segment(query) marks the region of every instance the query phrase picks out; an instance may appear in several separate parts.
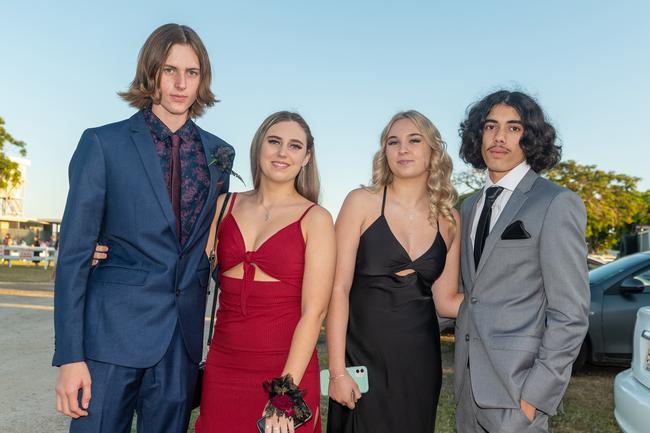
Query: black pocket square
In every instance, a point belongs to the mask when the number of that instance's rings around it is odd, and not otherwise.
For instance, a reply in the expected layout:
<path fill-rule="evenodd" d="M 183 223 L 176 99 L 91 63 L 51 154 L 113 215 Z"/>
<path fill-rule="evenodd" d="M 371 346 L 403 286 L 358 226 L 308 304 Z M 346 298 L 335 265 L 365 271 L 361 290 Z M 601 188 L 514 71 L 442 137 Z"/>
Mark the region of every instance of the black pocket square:
<path fill-rule="evenodd" d="M 501 240 L 510 240 L 527 239 L 531 238 L 530 234 L 526 230 L 522 221 L 518 220 L 510 224 L 504 231 L 501 236 Z"/>

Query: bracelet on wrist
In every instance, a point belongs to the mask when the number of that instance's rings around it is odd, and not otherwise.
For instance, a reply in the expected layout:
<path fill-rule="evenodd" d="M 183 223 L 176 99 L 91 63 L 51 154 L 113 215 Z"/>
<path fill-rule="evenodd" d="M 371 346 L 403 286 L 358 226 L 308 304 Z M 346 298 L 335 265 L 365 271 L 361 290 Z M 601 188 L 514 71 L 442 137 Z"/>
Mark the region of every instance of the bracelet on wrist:
<path fill-rule="evenodd" d="M 339 374 L 341 375 L 330 376 L 329 381 L 335 381 L 339 379 L 344 377 L 346 375 L 344 374 Z"/>

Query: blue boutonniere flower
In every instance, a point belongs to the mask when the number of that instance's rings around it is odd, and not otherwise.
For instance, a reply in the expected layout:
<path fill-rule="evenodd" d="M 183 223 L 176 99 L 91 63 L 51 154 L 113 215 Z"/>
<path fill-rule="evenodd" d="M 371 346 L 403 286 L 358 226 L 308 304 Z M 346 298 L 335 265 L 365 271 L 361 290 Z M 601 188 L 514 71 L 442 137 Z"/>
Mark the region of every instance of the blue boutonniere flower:
<path fill-rule="evenodd" d="M 212 156 L 212 160 L 208 164 L 209 166 L 216 165 L 221 171 L 234 176 L 246 185 L 242 177 L 232 169 L 235 155 L 235 151 L 233 147 L 228 145 L 217 147 Z"/>

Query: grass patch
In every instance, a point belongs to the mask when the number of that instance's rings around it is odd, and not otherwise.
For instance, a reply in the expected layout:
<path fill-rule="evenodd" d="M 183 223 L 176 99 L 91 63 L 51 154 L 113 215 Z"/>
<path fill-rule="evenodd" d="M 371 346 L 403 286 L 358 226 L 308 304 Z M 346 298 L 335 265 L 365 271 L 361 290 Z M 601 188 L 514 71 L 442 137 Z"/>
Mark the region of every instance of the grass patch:
<path fill-rule="evenodd" d="M 613 383 L 614 377 L 624 368 L 598 367 L 587 365 L 584 371 L 572 378 L 563 400 L 564 407 L 563 412 L 551 418 L 549 424 L 549 431 L 557 433 L 621 433 L 614 419 Z M 454 346 L 453 339 L 443 337 L 441 342 L 443 370 L 443 384 L 438 409 L 436 427 L 436 433 L 455 433 L 455 407 L 453 393 L 453 360 Z"/>
<path fill-rule="evenodd" d="M 44 265 L 36 266 L 32 265 L 31 263 L 27 265 L 19 265 L 15 263 L 10 269 L 6 264 L 0 265 L 0 282 L 33 283 L 44 283 L 49 282 L 54 283 L 54 267 L 49 267 L 46 271 L 43 266 Z"/>
<path fill-rule="evenodd" d="M 620 431 L 614 419 L 613 384 L 614 377 L 624 368 L 602 367 L 596 367 L 588 365 L 583 372 L 573 377 L 564 398 L 564 411 L 551 419 L 549 429 L 550 433 L 619 433 Z M 441 342 L 441 347 L 443 370 L 443 383 L 439 402 L 435 433 L 455 433 L 455 407 L 453 395 L 453 361 L 454 347 L 453 338 L 444 335 Z M 327 356 L 324 336 L 322 332 L 318 342 L 318 351 L 321 368 L 326 368 L 327 362 Z M 323 431 L 325 431 L 327 416 L 327 399 L 321 396 L 321 412 L 323 420 Z M 194 433 L 194 424 L 199 410 L 195 410 L 192 415 L 188 433 Z"/>
<path fill-rule="evenodd" d="M 621 431 L 617 426 L 614 416 L 614 406 L 613 385 L 614 377 L 625 368 L 617 367 L 598 367 L 587 365 L 584 370 L 572 378 L 563 400 L 564 406 L 564 412 L 550 419 L 550 430 L 554 432 L 571 433 L 585 432 L 596 433 L 617 433 Z"/>

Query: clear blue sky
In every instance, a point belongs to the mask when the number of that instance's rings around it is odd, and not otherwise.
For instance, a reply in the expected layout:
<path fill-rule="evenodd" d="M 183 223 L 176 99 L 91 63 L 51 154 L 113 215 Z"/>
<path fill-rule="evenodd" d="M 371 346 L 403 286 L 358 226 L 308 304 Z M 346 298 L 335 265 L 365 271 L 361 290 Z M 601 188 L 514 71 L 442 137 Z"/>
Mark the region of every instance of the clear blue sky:
<path fill-rule="evenodd" d="M 433 1 L 287 1 L 227 2 L 219 1 L 169 2 L 161 1 L 61 2 L 21 0 L 4 2 L 0 7 L 2 52 L 0 63 L 0 115 L 6 120 L 6 128 L 17 138 L 27 142 L 31 165 L 25 206 L 28 217 L 61 217 L 67 192 L 67 165 L 83 129 L 120 120 L 134 113 L 115 93 L 126 88 L 133 77 L 138 51 L 150 32 L 167 21 L 188 24 L 198 32 L 208 49 L 213 65 L 213 90 L 222 101 L 196 123 L 231 143 L 239 153 L 234 166 L 250 183 L 248 149 L 253 133 L 267 114 L 282 109 L 298 110 L 312 126 L 322 181 L 323 204 L 336 213 L 347 191 L 369 180 L 372 155 L 377 148 L 380 131 L 395 111 L 414 108 L 428 116 L 440 129 L 458 170 L 467 169 L 458 157 L 458 126 L 469 103 L 500 87 L 521 89 L 537 97 L 557 128 L 564 147 L 564 158 L 643 178 L 640 188 L 650 189 L 648 124 L 650 95 L 650 1 Z M 238 181 L 233 180 L 235 190 L 244 189 Z"/>

